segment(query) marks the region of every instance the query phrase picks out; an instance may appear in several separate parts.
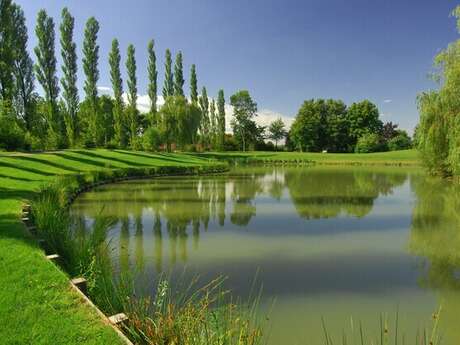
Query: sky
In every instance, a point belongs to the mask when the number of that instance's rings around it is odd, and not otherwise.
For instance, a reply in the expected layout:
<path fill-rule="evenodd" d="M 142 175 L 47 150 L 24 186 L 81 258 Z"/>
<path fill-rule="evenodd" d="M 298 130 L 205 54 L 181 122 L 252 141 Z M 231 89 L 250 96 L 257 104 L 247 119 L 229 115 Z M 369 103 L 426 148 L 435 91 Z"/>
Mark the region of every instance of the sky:
<path fill-rule="evenodd" d="M 449 14 L 460 1 L 444 0 L 225 0 L 15 0 L 24 10 L 29 30 L 29 47 L 31 51 L 37 42 L 34 32 L 37 12 L 43 7 L 54 19 L 58 30 L 62 8 L 67 6 L 76 20 L 75 36 L 80 62 L 78 85 L 82 94 L 84 79 L 81 64 L 81 51 L 85 21 L 91 16 L 95 16 L 101 27 L 99 34 L 100 56 L 100 91 L 105 93 L 110 86 L 108 55 L 112 39 L 119 38 L 124 64 L 127 46 L 131 43 L 135 45 L 138 71 L 139 108 L 145 107 L 147 99 L 147 44 L 150 39 L 155 39 L 159 76 L 159 94 L 163 83 L 165 49 L 169 47 L 174 55 L 181 50 L 184 56 L 185 90 L 189 90 L 188 78 L 191 64 L 196 63 L 199 87 L 206 86 L 209 95 L 216 98 L 219 88 L 224 89 L 226 98 L 238 90 L 247 89 L 258 104 L 260 124 L 265 124 L 281 116 L 289 126 L 304 100 L 315 98 L 340 98 L 348 104 L 368 98 L 379 107 L 383 121 L 393 121 L 411 133 L 418 120 L 416 97 L 419 92 L 437 87 L 427 76 L 433 69 L 433 57 L 450 43 L 458 38 L 455 21 Z M 58 38 L 55 51 L 59 52 Z M 124 67 L 123 76 L 126 80 L 126 71 Z"/>

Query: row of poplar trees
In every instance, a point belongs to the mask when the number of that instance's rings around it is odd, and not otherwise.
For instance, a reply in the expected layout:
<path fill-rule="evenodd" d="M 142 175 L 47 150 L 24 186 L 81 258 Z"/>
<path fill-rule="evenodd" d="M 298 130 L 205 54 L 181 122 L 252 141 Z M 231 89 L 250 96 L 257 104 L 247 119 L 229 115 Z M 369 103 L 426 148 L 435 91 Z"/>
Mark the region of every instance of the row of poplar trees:
<path fill-rule="evenodd" d="M 173 146 L 184 148 L 190 145 L 204 149 L 223 149 L 225 134 L 225 102 L 223 89 L 218 91 L 217 101 L 208 97 L 205 86 L 198 94 L 198 84 L 195 64 L 191 66 L 190 79 L 190 99 L 185 98 L 184 87 L 183 58 L 181 51 L 176 54 L 174 66 L 170 49 L 165 50 L 165 75 L 162 93 L 165 103 L 158 109 L 158 71 L 153 39 L 148 44 L 148 94 L 150 101 L 149 113 L 140 113 L 136 106 L 138 96 L 135 51 L 134 45 L 128 45 L 125 65 L 127 77 L 125 94 L 121 68 L 122 61 L 118 39 L 113 40 L 108 59 L 113 97 L 98 94 L 99 68 L 98 22 L 93 16 L 87 20 L 84 33 L 82 66 L 85 77 L 84 86 L 84 100 L 80 100 L 77 84 L 78 59 L 76 45 L 73 39 L 75 20 L 67 8 L 63 9 L 59 28 L 62 63 L 62 78 L 57 78 L 57 62 L 55 50 L 55 25 L 52 17 L 48 16 L 45 10 L 39 10 L 35 31 L 38 43 L 34 50 L 36 58 L 34 63 L 27 49 L 28 34 L 23 10 L 10 0 L 0 0 L 0 148 L 15 149 L 23 148 L 46 149 L 73 147 L 129 147 L 137 149 L 157 149 L 161 147 L 169 150 Z M 35 78 L 43 90 L 43 96 L 39 96 L 35 89 Z"/>

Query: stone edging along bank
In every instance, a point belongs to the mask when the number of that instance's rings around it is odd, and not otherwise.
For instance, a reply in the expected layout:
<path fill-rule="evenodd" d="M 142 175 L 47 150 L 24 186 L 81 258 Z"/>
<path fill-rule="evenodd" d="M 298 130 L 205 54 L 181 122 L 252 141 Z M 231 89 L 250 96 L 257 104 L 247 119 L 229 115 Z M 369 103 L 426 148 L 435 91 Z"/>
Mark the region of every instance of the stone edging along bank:
<path fill-rule="evenodd" d="M 66 199 L 65 204 L 67 209 L 79 194 L 101 185 L 136 179 L 148 179 L 157 177 L 174 176 L 186 176 L 224 173 L 228 171 L 228 165 L 224 164 L 216 164 L 208 166 L 193 166 L 189 167 L 173 166 L 153 167 L 133 168 L 110 170 L 102 170 L 74 175 L 64 176 L 58 177 L 60 183 L 66 186 Z M 92 308 L 101 318 L 103 322 L 113 328 L 123 342 L 130 345 L 134 345 L 121 330 L 120 326 L 128 320 L 127 316 L 123 313 L 110 316 L 105 315 L 90 299 L 87 294 L 87 283 L 85 278 L 79 277 L 71 279 L 69 283 L 72 289 L 78 294 L 82 301 Z M 47 246 L 45 240 L 38 238 L 38 232 L 33 220 L 33 199 L 22 206 L 22 214 L 21 219 L 27 229 L 35 238 L 40 246 L 44 251 L 46 258 L 54 263 L 59 267 L 58 262 L 60 257 L 58 253 L 50 253 L 46 251 Z"/>

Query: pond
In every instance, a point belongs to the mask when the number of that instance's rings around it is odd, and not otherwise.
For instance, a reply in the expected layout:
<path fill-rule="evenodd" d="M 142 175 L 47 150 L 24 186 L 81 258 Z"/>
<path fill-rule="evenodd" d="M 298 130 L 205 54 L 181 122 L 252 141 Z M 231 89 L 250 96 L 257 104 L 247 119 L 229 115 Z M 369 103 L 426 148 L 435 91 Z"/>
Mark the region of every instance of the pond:
<path fill-rule="evenodd" d="M 424 328 L 431 330 L 433 314 L 441 307 L 440 325 L 444 344 L 458 344 L 460 340 L 459 314 L 460 302 L 460 188 L 454 184 L 425 176 L 421 169 L 374 167 L 348 167 L 314 166 L 310 167 L 238 167 L 226 174 L 217 176 L 167 177 L 102 186 L 79 197 L 72 207 L 73 214 L 89 223 L 101 212 L 115 217 L 119 220 L 109 234 L 113 260 L 118 269 L 139 272 L 138 288 L 147 294 L 152 289 L 155 278 L 163 271 L 176 276 L 199 274 L 204 282 L 222 275 L 228 277 L 225 284 L 238 296 L 247 297 L 254 284 L 262 287 L 261 312 L 269 316 L 270 344 L 324 344 L 323 319 L 329 333 L 339 340 L 343 331 L 356 333 L 360 323 L 367 334 L 373 334 L 379 339 L 381 315 L 389 320 L 391 329 L 397 314 L 399 329 L 411 343 Z"/>

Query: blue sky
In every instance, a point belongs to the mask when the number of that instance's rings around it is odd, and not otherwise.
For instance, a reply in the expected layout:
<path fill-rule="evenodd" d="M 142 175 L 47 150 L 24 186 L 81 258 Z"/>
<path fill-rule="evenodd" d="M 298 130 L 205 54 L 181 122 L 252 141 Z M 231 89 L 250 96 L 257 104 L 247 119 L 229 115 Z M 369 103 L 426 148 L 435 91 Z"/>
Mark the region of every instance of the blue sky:
<path fill-rule="evenodd" d="M 313 98 L 339 98 L 348 103 L 368 98 L 379 106 L 383 120 L 396 122 L 411 132 L 418 120 L 416 93 L 436 86 L 426 76 L 431 71 L 434 54 L 458 37 L 454 19 L 448 15 L 459 2 L 450 0 L 250 0 L 207 0 L 203 1 L 177 0 L 67 0 L 16 0 L 25 10 L 30 36 L 30 49 L 36 44 L 34 29 L 38 9 L 45 8 L 54 18 L 58 29 L 61 9 L 66 5 L 76 19 L 76 39 L 80 60 L 84 23 L 92 14 L 100 21 L 100 87 L 110 86 L 107 58 L 112 38 L 118 38 L 125 58 L 127 45 L 132 42 L 135 46 L 138 69 L 139 94 L 146 94 L 147 77 L 146 72 L 147 57 L 146 48 L 149 39 L 155 38 L 161 88 L 163 80 L 164 49 L 170 48 L 174 54 L 179 50 L 183 51 L 187 91 L 190 64 L 196 63 L 199 85 L 205 85 L 211 97 L 216 95 L 219 88 L 224 88 L 227 97 L 238 89 L 248 89 L 257 102 L 264 121 L 281 114 L 284 118 L 294 117 L 303 100 Z M 82 88 L 84 78 L 80 67 L 79 87 Z"/>

